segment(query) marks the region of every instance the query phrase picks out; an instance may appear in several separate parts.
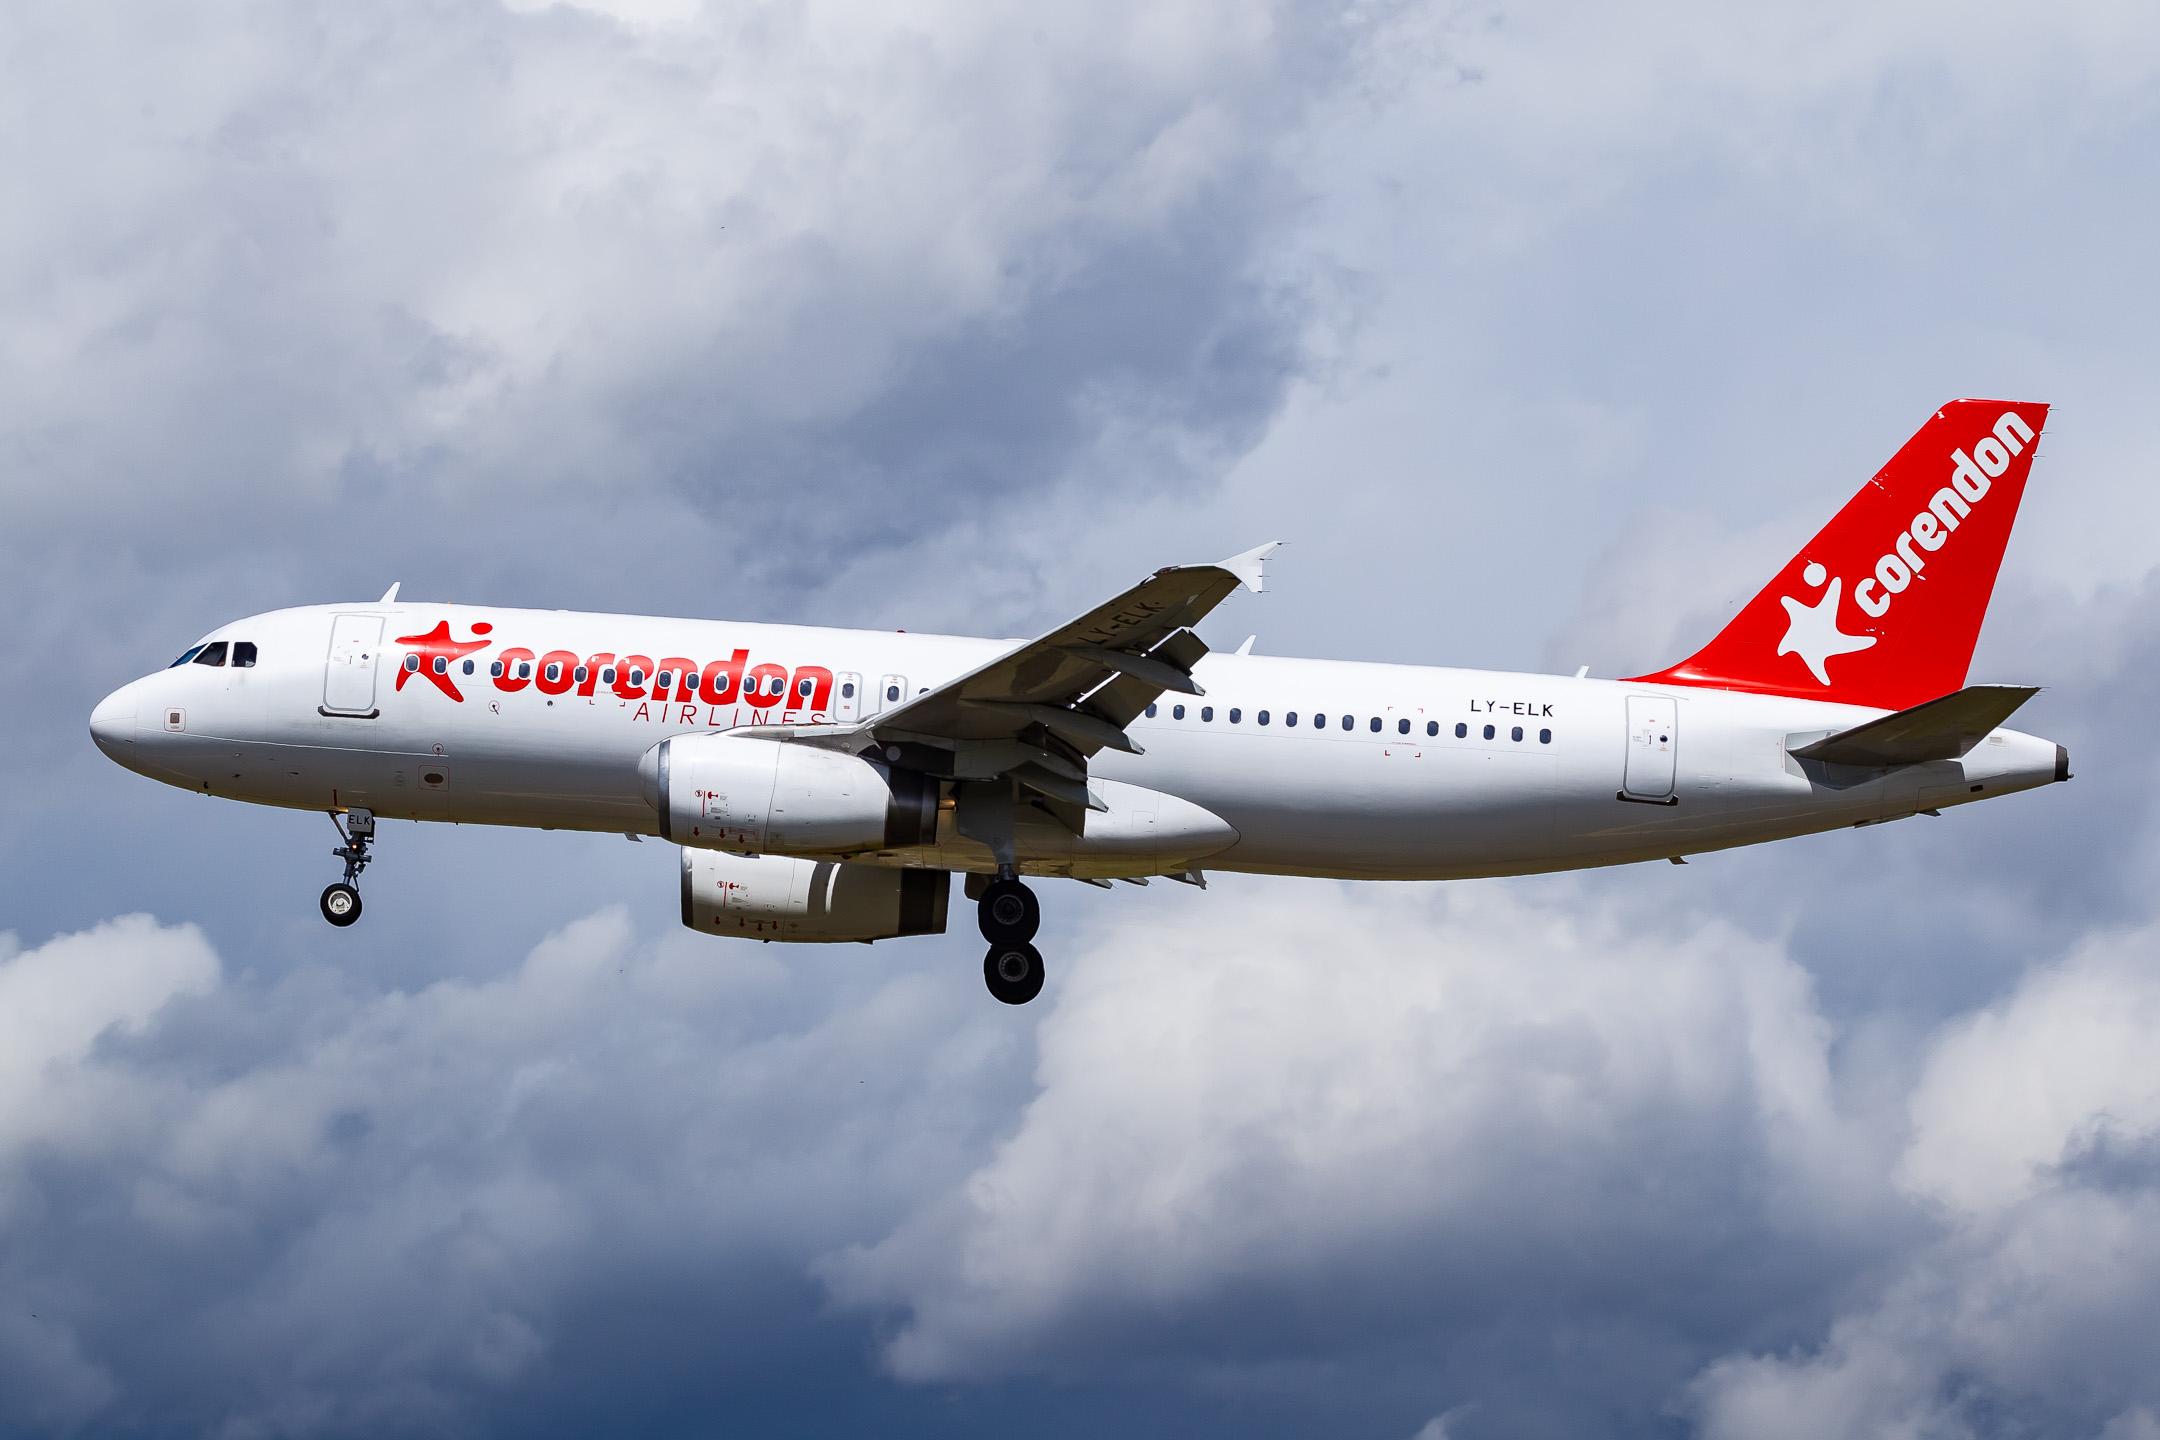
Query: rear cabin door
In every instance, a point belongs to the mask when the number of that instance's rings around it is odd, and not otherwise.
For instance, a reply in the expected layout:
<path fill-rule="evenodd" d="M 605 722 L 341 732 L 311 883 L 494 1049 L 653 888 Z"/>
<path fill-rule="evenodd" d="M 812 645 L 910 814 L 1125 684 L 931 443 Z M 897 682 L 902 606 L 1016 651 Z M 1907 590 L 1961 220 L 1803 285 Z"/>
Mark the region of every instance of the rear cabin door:
<path fill-rule="evenodd" d="M 859 673 L 843 672 L 834 677 L 834 691 L 831 701 L 831 714 L 837 723 L 847 723 L 859 719 L 862 713 L 862 678 Z"/>
<path fill-rule="evenodd" d="M 342 614 L 335 616 L 327 660 L 323 709 L 328 712 L 352 715 L 372 715 L 375 710 L 376 678 L 381 666 L 381 638 L 385 620 L 379 615 Z"/>
<path fill-rule="evenodd" d="M 1628 739 L 1624 779 L 1624 790 L 1629 797 L 1662 800 L 1672 795 L 1674 789 L 1677 745 L 1677 702 L 1669 697 L 1629 696 L 1627 701 Z"/>
<path fill-rule="evenodd" d="M 907 678 L 899 675 L 887 675 L 881 677 L 873 708 L 879 712 L 894 709 L 908 697 Z"/>

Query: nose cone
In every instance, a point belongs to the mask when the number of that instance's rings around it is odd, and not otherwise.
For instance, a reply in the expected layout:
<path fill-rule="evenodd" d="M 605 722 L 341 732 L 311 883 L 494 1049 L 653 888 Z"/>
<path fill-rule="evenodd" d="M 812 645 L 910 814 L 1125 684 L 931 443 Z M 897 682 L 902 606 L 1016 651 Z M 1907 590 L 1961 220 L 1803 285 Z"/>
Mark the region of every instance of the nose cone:
<path fill-rule="evenodd" d="M 117 690 L 100 702 L 91 715 L 89 724 L 93 739 L 101 751 L 117 762 L 132 767 L 135 757 L 137 686 L 132 683 Z"/>

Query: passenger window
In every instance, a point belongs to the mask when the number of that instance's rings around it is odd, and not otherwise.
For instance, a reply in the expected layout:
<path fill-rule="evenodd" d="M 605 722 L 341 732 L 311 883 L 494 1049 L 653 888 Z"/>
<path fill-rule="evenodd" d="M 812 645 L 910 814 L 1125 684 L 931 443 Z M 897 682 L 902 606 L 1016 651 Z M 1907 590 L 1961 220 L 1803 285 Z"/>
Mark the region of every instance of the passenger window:
<path fill-rule="evenodd" d="M 1185 707 L 1182 704 L 1173 706 L 1172 717 L 1174 719 L 1182 720 L 1185 716 Z"/>
<path fill-rule="evenodd" d="M 895 702 L 900 699 L 901 692 L 899 686 L 888 686 L 885 699 L 889 702 Z"/>
<path fill-rule="evenodd" d="M 475 662 L 467 658 L 462 665 L 462 670 L 464 674 L 469 676 L 473 674 L 475 669 Z"/>
<path fill-rule="evenodd" d="M 1411 723 L 1408 719 L 1402 719 L 1398 721 L 1398 733 L 1406 735 L 1410 733 Z"/>
<path fill-rule="evenodd" d="M 1228 714 L 1228 722 L 1234 724 L 1239 723 L 1241 718 L 1241 711 L 1237 708 L 1231 708 Z"/>
<path fill-rule="evenodd" d="M 531 666 L 530 662 L 520 662 L 518 666 L 518 678 L 528 680 L 531 678 Z"/>
<path fill-rule="evenodd" d="M 252 642 L 235 642 L 232 647 L 231 658 L 232 665 L 238 668 L 253 668 L 257 662 L 257 646 Z"/>
<path fill-rule="evenodd" d="M 856 688 L 853 682 L 845 682 L 841 687 L 842 698 L 847 699 L 855 698 Z"/>
<path fill-rule="evenodd" d="M 802 698 L 807 699 L 813 695 L 815 687 L 815 682 L 813 678 L 806 678 L 798 681 L 798 693 Z"/>
<path fill-rule="evenodd" d="M 416 673 L 420 667 L 419 655 L 409 653 L 404 657 L 403 668 L 409 673 Z"/>
<path fill-rule="evenodd" d="M 491 662 L 490 667 L 490 674 L 492 678 L 501 678 L 504 672 L 504 666 L 500 660 Z"/>
<path fill-rule="evenodd" d="M 222 666 L 226 663 L 227 643 L 220 641 L 204 646 L 196 656 L 193 663 L 208 666 Z"/>
<path fill-rule="evenodd" d="M 173 662 L 168 668 L 176 668 L 191 662 L 202 650 L 204 646 L 196 646 L 187 650 Z"/>
<path fill-rule="evenodd" d="M 601 682 L 612 687 L 616 684 L 617 678 L 616 668 L 608 665 L 601 670 Z"/>
<path fill-rule="evenodd" d="M 551 684 L 557 682 L 561 676 L 561 662 L 551 662 L 544 667 L 543 674 L 546 681 Z"/>
<path fill-rule="evenodd" d="M 1511 734 L 1511 741 L 1520 742 L 1524 737 L 1524 731 L 1523 727 L 1512 727 Z"/>
<path fill-rule="evenodd" d="M 1548 728 L 1539 730 L 1539 740 L 1541 744 L 1550 744 L 1552 737 L 1552 731 Z"/>
<path fill-rule="evenodd" d="M 1261 710 L 1257 716 L 1257 723 L 1262 726 L 1268 725 L 1270 721 L 1270 716 L 1268 710 Z"/>
<path fill-rule="evenodd" d="M 1324 729 L 1327 723 L 1327 718 L 1325 714 L 1319 713 L 1315 713 L 1311 719 L 1311 725 L 1315 730 Z"/>
<path fill-rule="evenodd" d="M 1372 732 L 1377 733 L 1381 731 L 1383 723 L 1381 717 L 1371 717 L 1369 728 Z"/>
<path fill-rule="evenodd" d="M 1354 716 L 1346 714 L 1341 717 L 1340 725 L 1342 729 L 1346 731 L 1354 730 Z M 1375 728 L 1377 728 L 1377 721 L 1375 721 Z"/>
<path fill-rule="evenodd" d="M 674 672 L 663 670 L 655 676 L 655 690 L 664 690 L 672 687 L 674 679 Z"/>
<path fill-rule="evenodd" d="M 1298 723 L 1298 716 L 1297 712 L 1286 712 L 1285 719 L 1285 725 L 1292 728 L 1296 727 Z"/>
<path fill-rule="evenodd" d="M 1151 703 L 1146 707 L 1145 714 L 1148 718 L 1155 718 L 1158 713 L 1158 704 Z"/>
<path fill-rule="evenodd" d="M 1439 723 L 1435 721 L 1433 722 L 1428 722 L 1426 732 L 1429 737 L 1436 737 L 1439 732 Z"/>
<path fill-rule="evenodd" d="M 575 683 L 582 684 L 586 682 L 589 672 L 586 666 L 581 665 L 576 667 L 573 672 L 573 679 Z"/>
<path fill-rule="evenodd" d="M 1494 739 L 1496 734 L 1495 728 L 1492 724 L 1488 724 L 1483 727 L 1482 734 L 1482 738 L 1488 741 Z"/>
<path fill-rule="evenodd" d="M 448 671 L 448 657 L 438 655 L 433 659 L 432 668 L 433 673 L 437 675 L 445 675 Z"/>
<path fill-rule="evenodd" d="M 632 667 L 629 672 L 629 683 L 632 688 L 641 687 L 644 683 L 644 673 L 639 667 Z"/>
<path fill-rule="evenodd" d="M 1201 707 L 1200 715 L 1201 720 L 1205 722 L 1211 722 L 1213 718 L 1213 706 Z"/>
<path fill-rule="evenodd" d="M 1466 738 L 1468 733 L 1468 728 L 1466 724 L 1458 722 L 1454 728 L 1454 736 L 1459 739 Z"/>

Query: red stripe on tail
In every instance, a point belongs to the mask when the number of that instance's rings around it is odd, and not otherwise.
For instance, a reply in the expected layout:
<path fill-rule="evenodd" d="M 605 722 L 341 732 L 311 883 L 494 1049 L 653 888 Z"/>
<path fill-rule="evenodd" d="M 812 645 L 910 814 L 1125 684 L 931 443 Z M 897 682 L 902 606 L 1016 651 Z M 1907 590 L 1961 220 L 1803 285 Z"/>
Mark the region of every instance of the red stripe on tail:
<path fill-rule="evenodd" d="M 1942 408 L 1706 647 L 1684 662 L 1638 681 L 1731 689 L 1902 710 L 1962 687 L 2047 414 L 2046 405 L 1961 399 Z"/>

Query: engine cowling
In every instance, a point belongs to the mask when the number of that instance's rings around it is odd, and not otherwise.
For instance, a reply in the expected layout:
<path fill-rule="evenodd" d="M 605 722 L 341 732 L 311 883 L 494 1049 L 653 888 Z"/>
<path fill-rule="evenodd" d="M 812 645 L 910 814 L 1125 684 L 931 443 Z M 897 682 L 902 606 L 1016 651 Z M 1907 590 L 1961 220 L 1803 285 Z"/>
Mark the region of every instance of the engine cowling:
<path fill-rule="evenodd" d="M 951 876 L 945 871 L 885 868 L 777 855 L 737 855 L 685 847 L 682 851 L 682 916 L 684 924 L 703 933 L 788 942 L 865 941 L 945 932 Z"/>
<path fill-rule="evenodd" d="M 848 755 L 804 744 L 722 735 L 674 737 L 650 749 L 639 765 L 646 798 L 658 812 L 662 836 L 684 846 L 741 853 L 830 854 L 910 847 L 935 841 L 939 783 L 912 771 L 894 770 Z"/>

